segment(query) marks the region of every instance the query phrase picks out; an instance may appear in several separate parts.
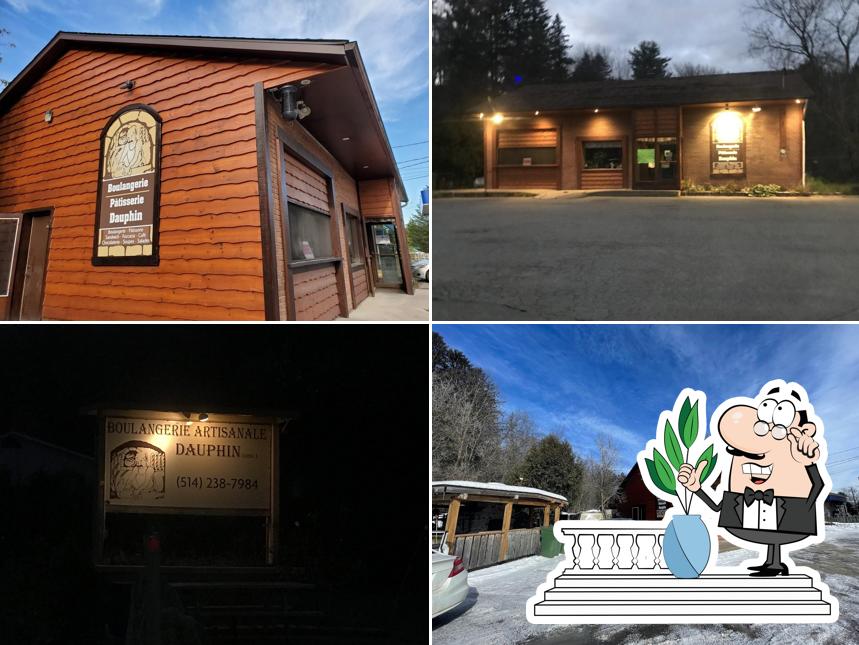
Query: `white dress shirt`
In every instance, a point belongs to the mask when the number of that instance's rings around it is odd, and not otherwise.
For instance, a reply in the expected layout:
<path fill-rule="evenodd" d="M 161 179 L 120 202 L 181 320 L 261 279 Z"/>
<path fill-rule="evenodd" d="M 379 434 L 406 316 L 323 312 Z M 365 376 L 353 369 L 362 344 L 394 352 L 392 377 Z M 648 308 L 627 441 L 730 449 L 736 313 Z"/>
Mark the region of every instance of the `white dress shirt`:
<path fill-rule="evenodd" d="M 743 501 L 744 508 L 743 513 L 743 529 L 777 530 L 777 515 L 775 502 L 777 498 L 773 498 L 773 502 L 768 504 L 763 500 L 759 500 L 753 501 L 751 505 L 747 507 Z"/>

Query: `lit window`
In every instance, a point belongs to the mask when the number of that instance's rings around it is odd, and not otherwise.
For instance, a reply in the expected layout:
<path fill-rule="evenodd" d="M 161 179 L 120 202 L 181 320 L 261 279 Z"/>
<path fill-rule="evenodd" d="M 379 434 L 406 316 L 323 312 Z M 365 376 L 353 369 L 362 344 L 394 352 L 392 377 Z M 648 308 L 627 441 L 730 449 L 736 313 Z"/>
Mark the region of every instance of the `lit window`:
<path fill-rule="evenodd" d="M 621 141 L 588 141 L 583 143 L 584 169 L 588 170 L 595 169 L 622 169 L 623 149 Z"/>

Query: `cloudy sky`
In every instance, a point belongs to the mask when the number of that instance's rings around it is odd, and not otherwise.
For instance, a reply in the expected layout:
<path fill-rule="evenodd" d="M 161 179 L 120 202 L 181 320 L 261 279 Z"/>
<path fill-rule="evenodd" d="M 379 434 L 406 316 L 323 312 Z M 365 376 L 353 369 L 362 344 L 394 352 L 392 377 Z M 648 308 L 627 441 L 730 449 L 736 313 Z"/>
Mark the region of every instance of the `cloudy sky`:
<path fill-rule="evenodd" d="M 403 213 L 410 216 L 420 199 L 420 190 L 428 183 L 428 0 L 176 0 L 0 0 L 0 26 L 11 33 L 0 40 L 15 45 L 0 47 L 0 78 L 11 80 L 59 30 L 119 33 L 335 39 L 357 40 L 411 200 Z"/>
<path fill-rule="evenodd" d="M 662 325 L 640 326 L 606 325 L 433 325 L 448 344 L 464 352 L 473 363 L 487 371 L 499 388 L 507 410 L 525 410 L 534 418 L 542 432 L 558 432 L 568 439 L 576 452 L 591 456 L 596 432 L 612 435 L 621 455 L 620 466 L 627 471 L 648 439 L 654 437 L 660 411 L 671 409 L 678 394 L 687 386 L 706 393 L 708 418 L 719 403 L 734 396 L 756 396 L 764 383 L 778 378 L 803 384 L 818 416 L 822 419 L 829 450 L 829 466 L 834 488 L 859 485 L 859 395 L 859 326 L 751 325 Z"/>
<path fill-rule="evenodd" d="M 743 27 L 749 23 L 748 0 L 689 0 L 662 2 L 635 0 L 546 0 L 546 7 L 554 14 L 560 14 L 575 52 L 584 46 L 602 45 L 615 55 L 626 58 L 629 50 L 643 40 L 654 40 L 660 44 L 663 54 L 672 58 L 672 63 L 688 62 L 711 65 L 730 72 L 762 70 L 769 68 L 765 61 L 751 57 L 748 53 L 748 39 Z"/>

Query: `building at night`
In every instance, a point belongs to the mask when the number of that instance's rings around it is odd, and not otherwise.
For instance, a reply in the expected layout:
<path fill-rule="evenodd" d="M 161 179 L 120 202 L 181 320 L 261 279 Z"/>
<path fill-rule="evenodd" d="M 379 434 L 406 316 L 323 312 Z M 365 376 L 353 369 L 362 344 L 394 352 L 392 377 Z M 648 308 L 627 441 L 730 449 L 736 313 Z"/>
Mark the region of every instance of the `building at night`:
<path fill-rule="evenodd" d="M 678 190 L 685 184 L 733 184 L 739 187 L 760 184 L 775 184 L 790 188 L 805 184 L 805 116 L 810 90 L 797 72 L 755 72 L 682 78 L 527 85 L 502 95 L 479 109 L 484 125 L 485 186 L 490 189 L 551 189 L 580 190 L 599 189 Z"/>
<path fill-rule="evenodd" d="M 59 33 L 1 93 L 0 107 L 0 319 L 107 319 L 324 320 L 345 317 L 378 288 L 388 287 L 412 293 L 412 281 L 402 211 L 407 196 L 357 44 L 344 40 L 294 40 Z"/>

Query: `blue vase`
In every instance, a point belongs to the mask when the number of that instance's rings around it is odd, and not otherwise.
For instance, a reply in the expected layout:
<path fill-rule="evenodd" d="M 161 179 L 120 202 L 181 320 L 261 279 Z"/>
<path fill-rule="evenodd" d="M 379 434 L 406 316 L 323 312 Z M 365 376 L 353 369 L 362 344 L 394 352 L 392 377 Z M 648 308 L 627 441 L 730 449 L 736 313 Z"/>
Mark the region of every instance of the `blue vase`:
<path fill-rule="evenodd" d="M 704 570 L 709 560 L 710 554 L 710 537 L 706 526 L 699 515 L 674 515 L 671 520 L 665 532 L 663 543 L 664 559 L 669 569 L 676 578 L 698 578 Z"/>

